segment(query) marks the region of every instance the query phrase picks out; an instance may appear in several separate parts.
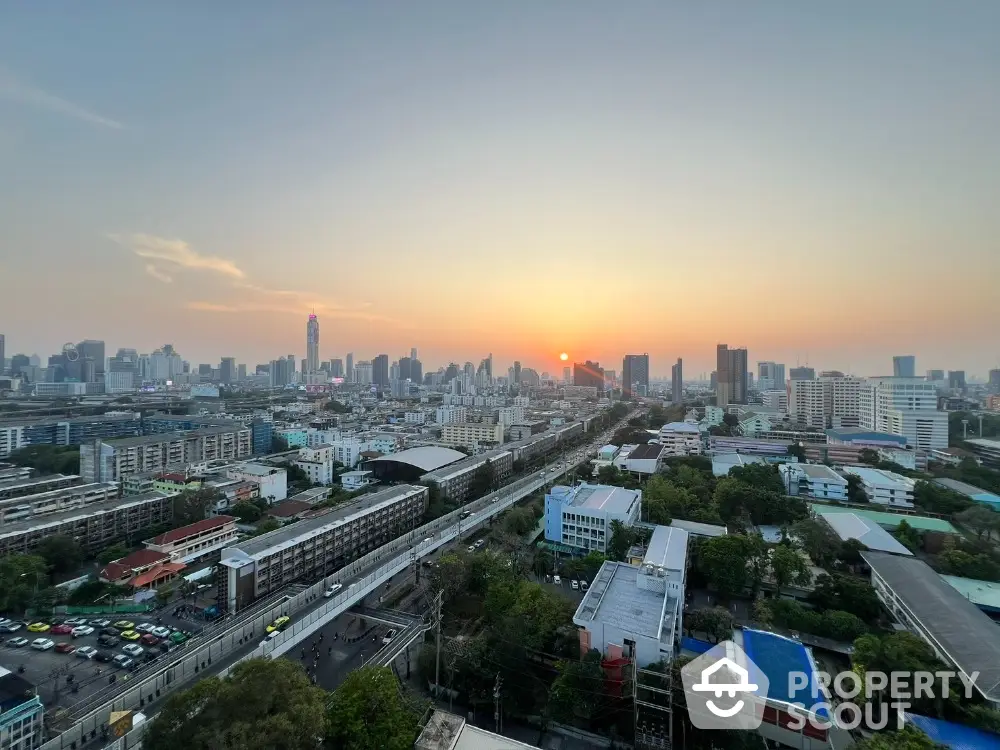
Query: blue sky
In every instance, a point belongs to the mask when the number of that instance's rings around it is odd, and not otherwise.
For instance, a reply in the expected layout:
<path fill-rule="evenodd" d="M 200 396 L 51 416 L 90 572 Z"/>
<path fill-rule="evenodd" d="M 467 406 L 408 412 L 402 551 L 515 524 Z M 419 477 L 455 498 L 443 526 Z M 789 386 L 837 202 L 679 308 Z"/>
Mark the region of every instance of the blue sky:
<path fill-rule="evenodd" d="M 750 356 L 874 374 L 886 371 L 892 353 L 915 353 L 919 366 L 984 371 L 1000 358 L 993 294 L 1000 267 L 1000 146 L 1000 5 L 990 2 L 697 3 L 498 2 L 494 3 L 23 3 L 5 10 L 0 32 L 0 320 L 10 349 L 48 354 L 65 341 L 93 337 L 146 351 L 168 340 L 194 362 L 230 356 L 252 363 L 304 349 L 305 312 L 321 315 L 323 357 L 421 349 L 429 363 L 494 355 L 555 370 L 558 351 L 614 362 L 626 351 L 650 351 L 657 373 L 681 355 L 693 371 L 710 368 L 716 341 L 749 346 Z"/>

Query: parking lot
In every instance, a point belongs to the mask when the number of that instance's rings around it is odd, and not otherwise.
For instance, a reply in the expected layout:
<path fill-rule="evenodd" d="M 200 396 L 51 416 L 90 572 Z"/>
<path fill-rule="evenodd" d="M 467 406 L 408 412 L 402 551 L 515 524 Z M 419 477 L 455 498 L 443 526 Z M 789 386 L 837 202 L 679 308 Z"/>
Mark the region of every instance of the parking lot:
<path fill-rule="evenodd" d="M 122 639 L 115 646 L 103 647 L 98 642 L 101 626 L 93 625 L 94 633 L 74 638 L 71 634 L 56 634 L 49 632 L 29 632 L 26 624 L 15 633 L 4 633 L 0 648 L 0 665 L 16 673 L 23 667 L 22 676 L 37 687 L 40 696 L 48 709 L 71 706 L 108 685 L 111 680 L 127 680 L 131 670 L 142 666 L 147 653 L 151 652 L 161 658 L 163 653 L 159 647 Z M 69 644 L 75 649 L 85 646 L 93 647 L 112 657 L 123 653 L 123 647 L 129 644 L 139 645 L 143 650 L 130 669 L 122 669 L 113 662 L 82 658 L 75 653 L 60 653 L 53 648 L 46 651 L 34 650 L 30 644 L 37 638 L 48 638 L 58 645 L 64 643 Z M 110 620 L 112 625 L 123 618 L 138 626 L 144 623 L 156 626 L 156 620 L 140 620 L 131 615 L 123 616 L 106 615 L 95 620 Z M 28 639 L 28 644 L 17 648 L 9 644 L 18 637 Z"/>

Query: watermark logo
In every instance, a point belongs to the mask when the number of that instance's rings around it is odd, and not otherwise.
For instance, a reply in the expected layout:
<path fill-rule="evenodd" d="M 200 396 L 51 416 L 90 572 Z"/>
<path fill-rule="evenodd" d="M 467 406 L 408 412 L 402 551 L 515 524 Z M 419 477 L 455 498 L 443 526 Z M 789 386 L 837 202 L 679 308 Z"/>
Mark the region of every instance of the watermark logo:
<path fill-rule="evenodd" d="M 760 727 L 769 684 L 766 676 L 761 673 L 738 645 L 730 641 L 724 641 L 682 667 L 681 674 L 690 720 L 695 727 L 702 729 L 732 729 L 751 730 Z"/>

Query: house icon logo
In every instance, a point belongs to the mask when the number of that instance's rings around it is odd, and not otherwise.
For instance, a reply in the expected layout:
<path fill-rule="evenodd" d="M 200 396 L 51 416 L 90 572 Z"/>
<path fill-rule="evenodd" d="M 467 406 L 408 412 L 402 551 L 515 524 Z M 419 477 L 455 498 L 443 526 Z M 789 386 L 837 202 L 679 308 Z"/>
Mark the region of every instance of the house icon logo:
<path fill-rule="evenodd" d="M 769 685 L 767 678 L 746 655 L 740 646 L 731 641 L 724 641 L 680 668 L 689 717 L 695 727 L 702 729 L 752 730 L 760 726 Z"/>

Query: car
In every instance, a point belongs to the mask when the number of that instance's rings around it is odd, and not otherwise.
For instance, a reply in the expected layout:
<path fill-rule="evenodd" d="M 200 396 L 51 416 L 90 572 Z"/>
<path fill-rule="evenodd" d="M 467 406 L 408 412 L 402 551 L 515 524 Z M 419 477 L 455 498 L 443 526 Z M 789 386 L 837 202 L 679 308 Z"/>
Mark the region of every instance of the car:
<path fill-rule="evenodd" d="M 113 657 L 113 661 L 115 665 L 121 668 L 126 669 L 130 668 L 134 663 L 132 659 L 122 653 Z"/>
<path fill-rule="evenodd" d="M 397 629 L 390 629 L 382 639 L 382 645 L 385 646 L 391 643 L 391 642 L 397 633 Z"/>
<path fill-rule="evenodd" d="M 9 621 L 6 625 L 0 626 L 0 631 L 10 633 L 19 631 L 23 627 L 23 623 L 15 621 Z"/>
<path fill-rule="evenodd" d="M 286 616 L 281 616 L 266 627 L 266 632 L 270 633 L 284 629 L 290 622 L 290 617 Z"/>
<path fill-rule="evenodd" d="M 63 623 L 51 626 L 49 633 L 57 635 L 68 635 L 72 633 L 73 627 L 74 626 Z"/>
<path fill-rule="evenodd" d="M 587 591 L 589 585 L 587 581 L 585 580 L 580 580 L 580 584 L 581 590 L 586 591 Z"/>
<path fill-rule="evenodd" d="M 29 632 L 38 633 L 48 632 L 51 627 L 49 624 L 42 622 L 33 622 L 28 625 L 27 629 Z"/>
<path fill-rule="evenodd" d="M 272 641 L 280 635 L 282 631 L 276 631 L 269 633 L 261 643 L 261 647 Z"/>
<path fill-rule="evenodd" d="M 486 544 L 484 543 L 486 543 L 484 539 L 480 539 L 475 542 L 475 546 L 476 548 L 480 548 Z"/>
<path fill-rule="evenodd" d="M 72 653 L 76 650 L 76 646 L 69 642 L 61 642 L 55 645 L 55 652 L 63 654 L 68 654 Z"/>
<path fill-rule="evenodd" d="M 28 639 L 23 637 L 16 637 L 6 640 L 4 643 L 4 645 L 15 648 L 19 648 L 24 646 L 29 643 Z"/>
<path fill-rule="evenodd" d="M 562 581 L 559 575 L 554 575 L 553 578 L 553 583 L 556 585 L 561 585 Z"/>
<path fill-rule="evenodd" d="M 156 626 L 151 623 L 144 622 L 139 624 L 134 628 L 137 632 L 144 633 L 150 633 Z"/>
<path fill-rule="evenodd" d="M 148 646 L 154 646 L 158 644 L 159 640 L 158 638 L 150 633 L 147 633 L 142 636 L 140 640 L 141 643 Z"/>
<path fill-rule="evenodd" d="M 112 627 L 103 627 L 100 631 L 101 636 L 102 635 L 119 636 L 121 632 L 119 629 Z"/>
<path fill-rule="evenodd" d="M 171 633 L 170 629 L 162 626 L 158 626 L 152 630 L 152 635 L 154 635 L 158 638 L 168 638 Z"/>
<path fill-rule="evenodd" d="M 476 549 L 475 545 L 470 545 L 467 549 L 468 552 L 472 553 L 476 551 Z"/>
<path fill-rule="evenodd" d="M 183 633 L 184 632 L 176 631 L 170 635 L 170 641 L 176 645 L 179 645 L 183 643 L 187 640 L 188 636 Z"/>
<path fill-rule="evenodd" d="M 72 629 L 71 634 L 74 638 L 79 637 L 85 636 L 92 635 L 95 631 L 93 627 L 88 625 L 80 625 Z"/>
<path fill-rule="evenodd" d="M 571 589 L 574 590 L 579 590 L 579 581 L 575 579 L 571 581 Z"/>
<path fill-rule="evenodd" d="M 94 659 L 100 662 L 106 663 L 111 662 L 114 658 L 114 654 L 110 652 L 102 650 L 97 650 L 96 654 L 94 655 Z"/>
<path fill-rule="evenodd" d="M 65 620 L 64 624 L 73 627 L 87 625 L 88 621 L 84 618 L 77 617 Z"/>
<path fill-rule="evenodd" d="M 135 627 L 135 623 L 131 621 L 124 620 L 120 620 L 112 624 L 114 627 L 120 630 L 130 630 Z"/>
<path fill-rule="evenodd" d="M 82 646 L 77 649 L 76 650 L 75 654 L 78 658 L 91 659 L 98 653 L 97 649 L 91 646 Z"/>
<path fill-rule="evenodd" d="M 157 651 L 148 651 L 143 655 L 143 660 L 146 664 L 154 661 L 162 655 L 162 653 Z"/>
<path fill-rule="evenodd" d="M 158 648 L 161 653 L 165 654 L 169 652 L 174 646 L 173 642 L 168 639 L 162 641 L 158 644 Z"/>
<path fill-rule="evenodd" d="M 95 619 L 97 620 L 92 620 L 88 623 L 96 628 L 103 628 L 107 627 L 111 625 L 111 621 L 107 619 Z"/>
<path fill-rule="evenodd" d="M 55 644 L 53 640 L 46 638 L 38 638 L 31 642 L 31 648 L 42 651 L 46 651 L 54 648 Z"/>
<path fill-rule="evenodd" d="M 334 583 L 327 588 L 324 592 L 324 597 L 327 598 L 334 596 L 342 587 L 342 584 L 338 583 Z"/>
<path fill-rule="evenodd" d="M 122 647 L 122 652 L 130 656 L 135 657 L 142 655 L 144 651 L 143 647 L 133 643 L 129 643 Z"/>
<path fill-rule="evenodd" d="M 121 633 L 121 638 L 127 640 L 132 641 L 139 640 L 141 636 L 137 631 L 133 630 L 126 630 Z"/>
<path fill-rule="evenodd" d="M 98 638 L 98 645 L 106 647 L 112 647 L 118 645 L 120 642 L 120 638 L 116 636 L 108 635 L 103 635 Z"/>
<path fill-rule="evenodd" d="M 13 621 L 8 618 L 0 618 L 0 627 L 2 627 L 12 622 Z"/>

